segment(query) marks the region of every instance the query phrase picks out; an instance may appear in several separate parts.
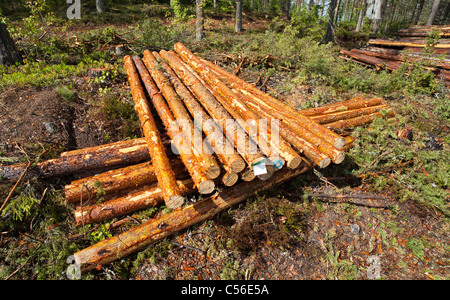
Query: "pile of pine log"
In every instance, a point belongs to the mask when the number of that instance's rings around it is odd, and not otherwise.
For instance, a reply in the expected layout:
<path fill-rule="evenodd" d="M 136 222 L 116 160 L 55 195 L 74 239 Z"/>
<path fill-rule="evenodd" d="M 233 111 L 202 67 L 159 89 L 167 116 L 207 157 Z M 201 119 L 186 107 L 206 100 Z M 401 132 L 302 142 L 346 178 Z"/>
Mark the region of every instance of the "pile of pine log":
<path fill-rule="evenodd" d="M 119 218 L 156 205 L 164 204 L 173 211 L 73 254 L 77 264 L 84 271 L 109 263 L 145 247 L 154 242 L 211 217 L 220 211 L 247 198 L 255 193 L 272 187 L 316 167 L 325 168 L 331 163 L 340 164 L 353 141 L 351 136 L 345 135 L 346 129 L 370 123 L 376 117 L 394 117 L 393 113 L 381 98 L 368 98 L 360 97 L 315 108 L 297 111 L 285 103 L 274 98 L 215 64 L 192 54 L 184 45 L 177 43 L 174 47 L 175 51 L 144 52 L 143 58 L 126 56 L 124 62 L 131 91 L 141 123 L 142 138 L 65 152 L 58 158 L 37 163 L 30 171 L 41 177 L 51 177 L 77 174 L 80 178 L 65 186 L 66 201 L 75 205 L 75 221 L 78 226 Z M 0 166 L 0 177 L 15 180 L 28 169 L 25 165 Z M 189 193 L 202 194 L 203 199 L 189 205 L 184 205 Z M 265 122 L 278 121 L 278 132 L 272 132 L 270 126 L 261 126 Z M 162 123 L 166 130 L 158 130 L 157 122 Z M 201 140 L 187 138 L 198 134 Z M 226 126 L 230 120 L 234 121 L 235 126 Z M 213 151 L 205 151 L 205 146 Z"/>
<path fill-rule="evenodd" d="M 450 86 L 450 25 L 436 26 L 438 25 L 428 26 L 419 25 L 413 26 L 407 29 L 400 30 L 397 34 L 397 38 L 385 39 L 373 39 L 369 40 L 368 46 L 363 49 L 341 50 L 341 58 L 348 60 L 352 60 L 359 63 L 379 69 L 384 68 L 391 70 L 398 70 L 405 61 L 422 63 L 424 68 L 434 73 L 439 81 L 442 81 L 445 86 Z M 425 39 L 429 36 L 433 29 L 440 34 L 440 38 L 432 46 L 432 52 L 423 50 L 430 47 Z"/>

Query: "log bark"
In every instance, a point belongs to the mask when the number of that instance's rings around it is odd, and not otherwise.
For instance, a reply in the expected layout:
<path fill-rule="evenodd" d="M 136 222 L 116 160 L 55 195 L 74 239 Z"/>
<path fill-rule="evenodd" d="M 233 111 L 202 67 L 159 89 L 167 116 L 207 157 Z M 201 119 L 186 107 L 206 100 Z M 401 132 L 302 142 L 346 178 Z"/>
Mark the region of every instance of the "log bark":
<path fill-rule="evenodd" d="M 168 64 L 172 63 L 171 67 L 175 72 L 183 81 L 193 93 L 209 114 L 219 126 L 230 141 L 233 144 L 237 151 L 250 166 L 253 164 L 265 159 L 263 155 L 257 150 L 257 145 L 249 138 L 244 130 L 239 126 L 230 126 L 230 122 L 234 119 L 223 106 L 218 102 L 210 91 L 182 64 L 175 65 L 171 59 Z"/>
<path fill-rule="evenodd" d="M 140 78 L 132 59 L 130 56 L 124 56 L 124 63 L 135 104 L 135 108 L 139 116 L 141 123 L 141 127 L 144 133 L 148 148 L 149 153 L 155 170 L 157 179 L 163 195 L 166 206 L 172 209 L 178 208 L 184 203 L 184 199 L 176 181 L 174 173 L 170 166 L 169 160 L 166 153 L 166 150 L 163 144 L 157 127 L 142 87 L 140 82 Z"/>
<path fill-rule="evenodd" d="M 200 222 L 207 220 L 219 212 L 231 206 L 244 200 L 255 193 L 264 190 L 281 183 L 301 174 L 306 172 L 310 168 L 302 166 L 294 170 L 284 169 L 275 173 L 271 181 L 261 182 L 242 183 L 234 186 L 225 191 L 216 194 L 196 203 L 171 212 L 157 219 L 147 222 L 121 234 L 107 239 L 75 253 L 74 255 L 76 264 L 81 267 L 81 271 L 85 272 L 102 265 L 105 265 L 150 245 L 153 243 Z"/>
<path fill-rule="evenodd" d="M 380 68 L 385 68 L 391 70 L 397 70 L 401 67 L 401 63 L 399 62 L 387 60 L 382 59 L 367 55 L 354 52 L 355 51 L 349 51 L 342 49 L 341 48 L 341 53 L 346 55 L 352 58 L 369 64 Z"/>
<path fill-rule="evenodd" d="M 380 111 L 380 110 L 389 108 L 389 106 L 384 104 L 382 105 L 374 106 L 366 108 L 356 109 L 342 112 L 334 113 L 318 116 L 311 117 L 312 119 L 321 124 L 331 123 L 336 121 L 348 119 L 370 114 Z"/>
<path fill-rule="evenodd" d="M 423 40 L 397 40 L 377 39 L 372 39 L 368 41 L 369 45 L 378 45 L 394 47 L 406 47 L 423 48 L 427 46 L 426 42 Z M 434 48 L 441 49 L 450 49 L 450 44 L 448 43 L 444 43 L 441 39 L 441 42 L 435 45 Z"/>
<path fill-rule="evenodd" d="M 197 161 L 204 170 L 207 178 L 212 179 L 217 178 L 220 174 L 220 168 L 216 160 L 212 154 L 207 152 L 208 150 L 204 149 L 203 144 L 202 134 L 194 125 L 188 112 L 184 106 L 182 101 L 170 83 L 169 79 L 162 70 L 162 66 L 158 63 L 154 55 L 150 51 L 146 50 L 144 53 L 144 63 L 159 89 L 162 93 L 179 125 L 181 126 L 183 135 L 186 139 L 185 142 L 191 145 L 192 154 L 196 157 Z M 139 58 L 135 57 L 138 62 Z"/>
<path fill-rule="evenodd" d="M 155 206 L 164 202 L 163 193 L 158 184 L 157 185 L 141 190 L 135 191 L 125 196 L 94 205 L 86 206 L 78 206 L 74 213 L 76 224 L 77 226 L 101 222 L 114 218 L 120 217 L 140 210 Z M 192 179 L 189 178 L 182 181 L 177 181 L 179 190 L 184 194 L 194 191 Z"/>
<path fill-rule="evenodd" d="M 315 163 L 321 168 L 327 167 L 330 163 L 330 159 L 337 164 L 341 164 L 345 157 L 345 152 L 337 149 L 332 145 L 328 143 L 325 143 L 319 138 L 290 120 L 282 119 L 280 126 L 280 133 L 287 141 L 293 145 L 307 157 Z M 261 107 L 250 100 L 246 104 L 270 120 L 274 119 L 273 113 L 270 109 Z M 246 99 L 251 99 L 250 95 Z"/>
<path fill-rule="evenodd" d="M 191 93 L 181 81 L 176 74 L 168 64 L 160 60 L 161 64 L 170 80 L 170 81 L 192 116 L 195 118 L 200 117 L 199 120 L 194 119 L 194 123 L 200 132 L 205 132 L 207 141 L 221 162 L 224 168 L 227 172 L 240 173 L 245 167 L 245 162 L 235 151 L 233 146 L 225 136 L 221 128 L 217 124 L 206 112 Z M 162 50 L 160 55 L 167 61 L 171 60 L 172 57 L 166 52 Z M 158 59 L 159 55 L 155 52 L 154 56 Z"/>
<path fill-rule="evenodd" d="M 108 171 L 92 176 L 73 181 L 64 187 L 66 203 L 77 203 L 82 199 L 84 203 L 88 203 L 93 200 L 97 200 L 101 197 L 132 188 L 137 188 L 141 186 L 151 184 L 157 181 L 155 170 L 153 165 L 149 162 L 142 163 Z M 183 174 L 187 172 L 182 162 L 178 159 L 175 159 L 170 163 L 176 177 L 179 178 L 183 176 Z"/>
<path fill-rule="evenodd" d="M 243 96 L 233 92 L 197 58 L 186 48 L 180 44 L 178 50 L 184 60 L 196 71 L 200 74 L 216 93 L 220 95 L 222 100 L 220 104 L 224 105 L 226 103 L 240 114 L 247 123 L 247 133 L 254 132 L 255 134 L 252 140 L 256 140 L 262 151 L 262 153 L 270 158 L 280 156 L 285 160 L 290 168 L 295 168 L 300 164 L 301 159 L 297 152 L 281 137 L 276 138 L 272 136 L 269 126 L 266 126 L 268 130 L 258 130 L 262 128 L 259 123 L 263 118 L 258 114 L 248 109 L 243 100 L 244 100 Z M 217 96 L 215 97 L 219 100 Z"/>
<path fill-rule="evenodd" d="M 377 117 L 383 117 L 381 113 L 378 112 L 367 115 L 365 115 L 345 120 L 342 120 L 326 124 L 324 125 L 331 129 L 335 130 L 344 129 L 349 129 L 358 126 L 364 125 L 370 123 Z M 395 113 L 391 110 L 387 115 L 386 117 L 391 117 L 395 116 Z"/>
<path fill-rule="evenodd" d="M 228 85 L 245 94 L 251 94 L 256 96 L 252 98 L 259 100 L 260 104 L 264 104 L 265 107 L 270 107 L 278 113 L 280 119 L 289 119 L 308 130 L 314 132 L 316 135 L 324 140 L 329 142 L 338 149 L 339 149 L 343 146 L 345 142 L 344 138 L 322 126 L 321 126 L 307 117 L 304 116 L 297 111 L 281 101 L 270 96 L 249 83 L 232 74 L 227 72 L 218 66 L 206 60 L 199 59 L 201 62 L 205 63 L 208 67 L 225 80 Z M 180 43 L 174 45 L 181 51 L 187 52 L 189 50 Z"/>
<path fill-rule="evenodd" d="M 247 134 L 255 147 L 259 146 L 262 153 L 268 157 L 270 167 L 271 166 L 276 170 L 280 169 L 286 162 L 284 158 L 282 158 L 276 148 L 271 146 L 271 145 L 276 143 L 275 137 L 270 139 L 270 146 L 267 141 L 268 140 L 267 136 L 262 135 L 260 139 L 261 132 L 258 130 L 261 128 L 264 130 L 270 130 L 266 121 L 266 120 L 263 121 L 267 124 L 263 124 L 260 128 L 259 124 L 254 124 L 255 120 L 260 120 L 260 117 L 243 117 L 242 113 L 236 109 L 205 81 L 202 77 L 183 62 L 181 62 L 199 80 L 203 86 L 205 86 L 215 98 L 231 116 L 234 120 Z M 282 155 L 288 160 L 287 164 L 289 168 L 296 168 L 301 162 L 302 159 L 291 147 L 292 153 L 287 152 Z M 265 181 L 266 175 L 258 175 L 259 178 Z M 252 178 L 247 174 L 244 178 Z M 280 143 L 286 143 L 283 139 Z M 280 137 L 278 135 L 278 141 L 280 141 Z M 290 148 L 289 144 L 285 145 Z M 270 172 L 266 173 L 270 176 Z M 267 159 L 266 164 L 267 166 Z"/>
<path fill-rule="evenodd" d="M 124 141 L 106 145 L 98 146 L 102 148 L 95 147 L 78 150 L 73 153 L 67 153 L 58 158 L 44 161 L 39 163 L 34 167 L 29 169 L 29 172 L 41 178 L 45 178 L 85 173 L 102 169 L 109 169 L 130 164 L 136 164 L 150 159 L 150 157 L 145 140 L 135 139 L 136 140 Z M 17 164 L 19 165 L 0 166 L 0 176 L 6 180 L 16 180 L 24 170 L 26 164 Z"/>
<path fill-rule="evenodd" d="M 320 107 L 301 110 L 299 111 L 302 115 L 310 117 L 324 115 L 334 113 L 342 112 L 351 110 L 374 106 L 382 104 L 382 98 L 378 97 L 369 99 L 365 99 L 362 97 L 357 97 L 346 101 L 342 101 L 331 104 L 325 105 Z"/>
<path fill-rule="evenodd" d="M 147 69 L 140 66 L 139 70 L 141 75 L 142 80 L 147 91 L 150 96 L 151 101 L 156 111 L 167 130 L 167 133 L 172 140 L 172 145 L 177 149 L 183 163 L 189 172 L 194 182 L 196 187 L 201 194 L 208 194 L 213 192 L 215 186 L 214 182 L 206 177 L 195 156 L 187 149 L 182 149 L 185 145 L 179 141 L 183 139 L 181 130 L 176 121 L 176 120 L 159 90 Z"/>

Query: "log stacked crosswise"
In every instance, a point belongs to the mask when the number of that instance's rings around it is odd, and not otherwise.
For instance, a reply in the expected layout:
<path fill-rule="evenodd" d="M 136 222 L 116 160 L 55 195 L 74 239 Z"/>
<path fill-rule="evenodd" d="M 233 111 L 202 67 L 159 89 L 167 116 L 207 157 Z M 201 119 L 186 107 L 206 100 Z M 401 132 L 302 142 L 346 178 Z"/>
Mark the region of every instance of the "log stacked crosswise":
<path fill-rule="evenodd" d="M 331 163 L 340 164 L 353 141 L 353 137 L 339 135 L 346 129 L 370 123 L 377 117 L 389 118 L 395 115 L 380 98 L 358 97 L 320 107 L 298 111 L 209 61 L 195 55 L 182 44 L 176 43 L 173 51 L 144 52 L 143 56 L 125 57 L 124 63 L 132 96 L 141 122 L 142 138 L 65 152 L 58 158 L 38 163 L 28 170 L 41 177 L 75 175 L 79 177 L 65 187 L 66 202 L 76 205 L 74 213 L 76 226 L 83 226 L 122 217 L 152 206 L 163 204 L 174 211 L 168 214 L 75 253 L 76 262 L 85 271 L 115 260 L 196 223 L 207 219 L 222 210 L 258 192 L 285 181 L 316 167 L 325 168 Z M 0 166 L 0 177 L 9 180 L 16 180 L 28 166 L 23 164 Z M 183 205 L 188 194 L 203 194 L 202 200 L 190 205 Z M 157 127 L 158 122 L 164 129 Z"/>
<path fill-rule="evenodd" d="M 422 64 L 423 68 L 435 74 L 437 80 L 443 83 L 446 87 L 450 87 L 450 27 L 446 25 L 442 26 L 432 25 L 434 26 L 413 26 L 407 29 L 399 30 L 396 34 L 398 38 L 382 39 L 370 39 L 367 47 L 360 49 L 353 49 L 349 51 L 344 49 L 341 50 L 341 58 L 354 61 L 368 66 L 372 66 L 378 69 L 384 68 L 392 71 L 400 69 L 403 64 L 410 62 Z M 440 37 L 436 40 L 430 39 L 427 42 L 426 37 Z"/>

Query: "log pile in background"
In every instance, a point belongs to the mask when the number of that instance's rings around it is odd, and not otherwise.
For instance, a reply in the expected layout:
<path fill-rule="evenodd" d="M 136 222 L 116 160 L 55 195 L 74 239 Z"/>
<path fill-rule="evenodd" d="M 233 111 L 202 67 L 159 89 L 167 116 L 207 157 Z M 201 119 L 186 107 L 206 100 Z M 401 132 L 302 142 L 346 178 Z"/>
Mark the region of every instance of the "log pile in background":
<path fill-rule="evenodd" d="M 432 26 L 413 26 L 407 29 L 400 30 L 397 34 L 398 38 L 388 39 L 373 39 L 369 40 L 368 46 L 363 49 L 341 50 L 341 58 L 355 61 L 362 64 L 378 68 L 385 68 L 389 70 L 398 70 L 406 60 L 413 62 L 421 62 L 426 69 L 434 73 L 437 79 L 443 82 L 446 87 L 450 86 L 450 26 L 446 25 L 438 26 L 434 25 Z M 433 53 L 424 53 L 423 51 L 427 44 L 425 39 L 433 30 L 439 30 L 440 34 L 440 38 L 434 46 Z"/>
<path fill-rule="evenodd" d="M 345 152 L 352 144 L 352 136 L 342 136 L 345 129 L 369 123 L 376 117 L 393 117 L 393 112 L 381 113 L 389 107 L 379 98 L 356 98 L 321 107 L 297 111 L 286 104 L 262 92 L 254 86 L 227 72 L 218 66 L 193 54 L 183 44 L 177 43 L 174 51 L 144 52 L 144 58 L 126 56 L 124 60 L 132 93 L 141 122 L 144 138 L 120 142 L 62 153 L 60 157 L 39 163 L 33 168 L 34 172 L 43 177 L 77 174 L 80 178 L 65 187 L 66 202 L 76 204 L 75 221 L 78 226 L 82 226 L 124 216 L 143 209 L 164 203 L 175 210 L 168 214 L 75 253 L 76 262 L 84 271 L 115 260 L 200 221 L 207 219 L 223 209 L 246 198 L 254 193 L 283 182 L 316 166 L 326 167 L 332 162 L 339 164 L 344 160 Z M 0 177 L 14 180 L 24 171 L 25 165 L 0 166 Z M 181 208 L 180 203 L 187 193 L 211 194 L 199 202 Z M 274 120 L 279 120 L 279 139 L 269 130 L 259 130 L 258 124 L 264 120 L 269 124 Z M 186 143 L 180 143 L 179 137 L 184 138 L 190 134 L 194 134 L 200 129 L 204 134 L 200 142 L 195 139 Z M 205 154 L 203 140 L 211 150 L 222 144 L 229 150 L 225 153 Z M 159 118 L 165 127 L 166 132 L 157 132 L 153 118 Z M 213 127 L 207 129 L 195 119 L 199 115 Z M 235 120 L 237 125 L 231 128 L 226 126 L 227 120 Z M 254 170 L 262 163 L 266 172 L 258 173 Z M 93 176 L 82 175 L 83 172 L 96 172 Z M 171 153 L 174 146 L 179 153 Z M 256 148 L 254 152 L 247 152 L 252 147 Z"/>

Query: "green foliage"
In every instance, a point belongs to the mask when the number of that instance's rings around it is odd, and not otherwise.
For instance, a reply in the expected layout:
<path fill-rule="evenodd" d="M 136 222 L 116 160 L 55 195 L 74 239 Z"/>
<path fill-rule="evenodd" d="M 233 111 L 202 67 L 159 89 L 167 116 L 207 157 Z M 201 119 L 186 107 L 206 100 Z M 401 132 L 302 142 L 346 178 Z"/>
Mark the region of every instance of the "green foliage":
<path fill-rule="evenodd" d="M 411 250 L 414 256 L 418 258 L 423 259 L 424 257 L 424 250 L 429 246 L 426 240 L 423 238 L 410 237 L 408 241 L 405 244 L 406 247 Z"/>
<path fill-rule="evenodd" d="M 306 9 L 300 10 L 299 8 L 292 10 L 290 14 L 291 18 L 291 25 L 298 31 L 297 36 L 301 38 L 303 37 L 307 37 L 315 41 L 320 41 L 325 33 L 325 26 L 322 25 L 325 24 L 325 20 L 319 16 L 319 6 L 315 6 L 309 11 Z"/>
<path fill-rule="evenodd" d="M 26 190 L 19 195 L 19 196 L 8 203 L 2 212 L 2 216 L 10 215 L 13 221 L 19 221 L 24 221 L 23 220 L 33 216 L 36 214 L 36 210 L 33 209 L 40 200 L 35 195 L 33 189 L 29 186 L 27 186 Z"/>
<path fill-rule="evenodd" d="M 396 196 L 399 201 L 411 200 L 440 211 L 448 215 L 450 211 L 446 199 L 450 196 L 447 189 L 450 178 L 450 156 L 447 150 L 434 150 L 426 147 L 427 135 L 419 133 L 415 135 L 413 142 L 403 142 L 397 138 L 395 132 L 405 125 L 405 120 L 400 118 L 400 122 L 396 121 L 390 122 L 378 117 L 372 124 L 370 130 L 362 127 L 357 128 L 354 133 L 356 143 L 349 153 L 350 158 L 360 167 L 354 171 L 354 175 L 361 175 L 366 174 L 366 179 L 374 189 L 381 191 L 389 187 L 394 190 Z"/>
<path fill-rule="evenodd" d="M 179 1 L 181 0 L 172 0 L 172 5 L 174 16 L 175 23 L 176 22 L 180 22 L 179 23 L 183 22 L 187 22 L 189 19 L 191 17 L 189 8 L 184 5 Z"/>
<path fill-rule="evenodd" d="M 79 76 L 87 73 L 89 68 L 102 66 L 105 62 L 101 61 L 92 61 L 88 64 L 82 62 L 77 65 L 67 65 L 63 63 L 59 64 L 51 65 L 41 61 L 37 62 L 29 62 L 23 65 L 16 67 L 10 67 L 0 66 L 0 89 L 4 89 L 8 86 L 14 85 L 23 86 L 27 85 L 38 86 L 54 86 L 55 84 L 62 83 L 72 76 Z"/>

